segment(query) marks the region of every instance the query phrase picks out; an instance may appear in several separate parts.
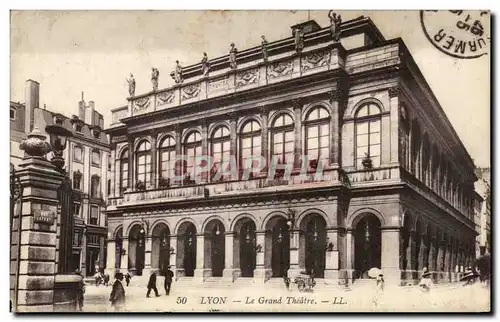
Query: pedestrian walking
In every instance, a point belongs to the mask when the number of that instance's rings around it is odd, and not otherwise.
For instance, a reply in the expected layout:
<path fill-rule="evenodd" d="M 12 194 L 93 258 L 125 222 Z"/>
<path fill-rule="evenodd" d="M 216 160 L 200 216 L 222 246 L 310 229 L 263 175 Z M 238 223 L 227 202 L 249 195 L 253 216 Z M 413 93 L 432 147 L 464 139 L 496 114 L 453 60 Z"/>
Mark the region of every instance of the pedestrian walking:
<path fill-rule="evenodd" d="M 156 285 L 157 277 L 157 273 L 155 270 L 150 276 L 147 286 L 147 292 L 146 297 L 149 297 L 152 289 L 155 293 L 156 297 L 160 296 L 157 289 Z"/>
<path fill-rule="evenodd" d="M 80 270 L 76 269 L 75 274 L 81 277 L 81 279 L 78 283 L 77 292 L 77 311 L 83 311 L 84 300 L 85 286 L 83 281 L 83 277 Z"/>
<path fill-rule="evenodd" d="M 112 289 L 109 300 L 110 300 L 111 304 L 115 309 L 115 311 L 120 311 L 122 310 L 125 303 L 125 293 L 124 288 L 121 281 L 123 280 L 123 273 L 119 272 L 118 271 L 115 275 L 115 280 L 113 284 Z"/>
<path fill-rule="evenodd" d="M 384 289 L 385 284 L 384 275 L 381 273 L 378 274 L 376 281 L 376 288 L 375 295 L 373 301 L 373 303 L 377 306 L 379 305 L 380 301 L 380 297 L 382 296 Z"/>
<path fill-rule="evenodd" d="M 169 268 L 171 268 L 171 266 L 167 266 L 167 268 L 164 274 L 165 277 L 164 282 L 164 286 L 166 294 L 168 296 L 171 290 L 171 286 L 174 275 L 173 271 Z"/>
<path fill-rule="evenodd" d="M 105 287 L 109 286 L 110 277 L 109 274 L 104 274 L 103 279 L 104 286 L 107 286 Z"/>
<path fill-rule="evenodd" d="M 129 272 L 128 271 L 125 275 L 126 286 L 128 287 L 132 277 L 131 276 Z"/>

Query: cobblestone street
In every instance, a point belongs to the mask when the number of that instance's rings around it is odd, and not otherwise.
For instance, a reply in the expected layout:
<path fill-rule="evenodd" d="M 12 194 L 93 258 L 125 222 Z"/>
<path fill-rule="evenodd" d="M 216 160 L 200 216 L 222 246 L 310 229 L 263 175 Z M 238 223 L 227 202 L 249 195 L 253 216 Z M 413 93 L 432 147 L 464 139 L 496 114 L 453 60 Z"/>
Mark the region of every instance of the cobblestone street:
<path fill-rule="evenodd" d="M 159 288 L 160 297 L 154 297 L 154 291 L 150 298 L 146 298 L 146 288 L 135 286 L 125 287 L 126 299 L 125 312 L 206 312 L 210 311 L 233 312 L 260 312 L 264 311 L 273 312 L 299 311 L 340 312 L 381 311 L 390 312 L 405 311 L 428 312 L 483 312 L 489 310 L 490 300 L 489 290 L 483 285 L 478 284 L 465 288 L 458 285 L 437 286 L 429 293 L 423 293 L 416 288 L 387 287 L 381 295 L 376 296 L 374 288 L 365 285 L 354 287 L 350 290 L 342 289 L 325 290 L 313 292 L 287 291 L 278 286 L 268 287 L 264 289 L 253 287 L 233 289 L 229 288 L 176 288 L 174 283 L 170 295 L 166 296 L 164 290 Z M 111 286 L 107 287 L 86 286 L 84 312 L 115 312 L 108 301 L 111 290 Z"/>

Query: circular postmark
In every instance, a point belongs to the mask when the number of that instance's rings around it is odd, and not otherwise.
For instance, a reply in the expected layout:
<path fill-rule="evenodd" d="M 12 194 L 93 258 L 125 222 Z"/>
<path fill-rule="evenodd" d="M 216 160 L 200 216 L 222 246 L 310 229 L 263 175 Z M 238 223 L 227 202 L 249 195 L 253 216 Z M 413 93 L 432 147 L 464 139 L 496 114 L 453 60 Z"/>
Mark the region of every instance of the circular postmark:
<path fill-rule="evenodd" d="M 420 13 L 420 18 L 423 31 L 430 42 L 440 51 L 450 56 L 457 58 L 466 59 L 477 58 L 487 54 L 490 48 L 490 15 L 489 11 L 468 10 L 422 10 Z"/>

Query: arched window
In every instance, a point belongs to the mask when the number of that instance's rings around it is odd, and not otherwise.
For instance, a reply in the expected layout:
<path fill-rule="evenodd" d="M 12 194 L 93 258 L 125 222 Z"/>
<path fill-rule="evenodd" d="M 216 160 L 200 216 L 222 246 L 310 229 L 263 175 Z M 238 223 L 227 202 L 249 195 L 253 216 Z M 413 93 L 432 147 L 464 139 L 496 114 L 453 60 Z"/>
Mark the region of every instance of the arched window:
<path fill-rule="evenodd" d="M 328 164 L 329 162 L 330 138 L 329 122 L 330 124 L 330 116 L 327 110 L 322 107 L 316 107 L 310 111 L 307 115 L 304 123 L 306 132 L 306 141 L 305 145 L 306 153 L 308 157 L 309 163 L 313 162 L 317 164 L 318 160 L 322 160 Z"/>
<path fill-rule="evenodd" d="M 247 159 L 257 156 L 261 156 L 261 128 L 259 124 L 253 120 L 249 120 L 243 127 L 240 133 L 240 172 L 244 170 L 246 166 Z"/>
<path fill-rule="evenodd" d="M 162 141 L 160 145 L 159 154 L 160 160 L 159 164 L 160 166 L 159 170 L 160 174 L 160 180 L 159 185 L 162 186 L 169 185 L 165 183 L 175 176 L 175 166 L 176 148 L 176 144 L 175 140 L 170 136 L 166 136 Z"/>
<path fill-rule="evenodd" d="M 122 194 L 124 190 L 128 187 L 128 162 L 129 156 L 128 149 L 127 149 L 122 152 L 122 153 L 120 157 L 120 172 L 119 187 L 119 191 L 120 195 Z"/>
<path fill-rule="evenodd" d="M 293 163 L 294 157 L 294 126 L 292 118 L 287 114 L 282 114 L 276 118 L 272 125 L 272 130 L 271 128 L 272 136 L 271 142 L 272 150 L 272 157 L 282 164 L 286 164 Z"/>
<path fill-rule="evenodd" d="M 212 160 L 213 160 L 212 170 L 211 177 L 217 173 L 220 169 L 221 165 L 227 166 L 230 160 L 230 132 L 228 128 L 224 126 L 219 126 L 214 132 L 212 136 L 211 143 Z"/>
<path fill-rule="evenodd" d="M 151 180 L 151 144 L 147 141 L 143 141 L 138 145 L 136 152 L 136 178 L 137 182 L 141 182 L 145 184 L 146 188 L 150 184 Z"/>
<path fill-rule="evenodd" d="M 372 167 L 380 167 L 381 141 L 381 115 L 380 109 L 376 104 L 370 103 L 366 103 L 358 109 L 355 120 L 356 142 L 356 165 L 358 169 L 362 169 L 366 166 L 363 165 L 363 160 L 368 157 L 372 160 Z"/>
<path fill-rule="evenodd" d="M 99 198 L 103 196 L 102 195 L 100 187 L 100 177 L 97 175 L 93 175 L 91 178 L 91 197 L 95 198 Z"/>
<path fill-rule="evenodd" d="M 187 158 L 187 163 L 184 169 L 185 173 L 185 178 L 188 183 L 192 183 L 189 181 L 195 180 L 196 175 L 195 171 L 196 159 L 197 157 L 201 156 L 202 152 L 201 140 L 201 136 L 199 132 L 194 131 L 186 138 L 184 147 L 185 151 L 185 155 Z"/>

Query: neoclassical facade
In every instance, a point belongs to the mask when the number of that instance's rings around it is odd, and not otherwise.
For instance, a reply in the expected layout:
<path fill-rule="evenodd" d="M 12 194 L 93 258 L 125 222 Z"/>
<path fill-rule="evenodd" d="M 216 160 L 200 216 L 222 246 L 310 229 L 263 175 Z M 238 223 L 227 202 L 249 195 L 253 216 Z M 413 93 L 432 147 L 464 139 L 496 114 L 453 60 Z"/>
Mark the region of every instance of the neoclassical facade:
<path fill-rule="evenodd" d="M 208 73 L 198 64 L 182 68 L 182 74 L 175 73 L 176 84 L 167 88 L 129 97 L 127 105 L 113 110 L 113 123 L 107 131 L 111 138 L 112 188 L 106 211 L 108 223 L 107 270 L 118 269 L 140 275 L 171 265 L 181 279 L 227 283 L 265 282 L 284 276 L 292 277 L 302 271 L 313 272 L 320 283 L 344 283 L 366 278 L 369 268 L 380 267 L 391 284 L 416 280 L 426 266 L 438 281 L 455 280 L 474 257 L 475 233 L 473 217 L 475 173 L 472 161 L 401 38 L 386 40 L 369 18 L 361 17 L 341 24 L 340 41 L 332 37 L 331 30 L 311 21 L 291 27 L 304 31 L 289 38 L 241 51 L 236 54 L 211 59 Z M 247 161 L 256 154 L 266 160 L 290 165 L 291 177 L 279 170 L 270 174 L 267 166 L 256 171 Z M 217 170 L 234 159 L 238 170 L 235 176 L 216 175 Z M 197 156 L 211 156 L 210 171 L 198 172 L 196 165 Z M 180 155 L 187 156 L 183 162 L 176 161 Z"/>

